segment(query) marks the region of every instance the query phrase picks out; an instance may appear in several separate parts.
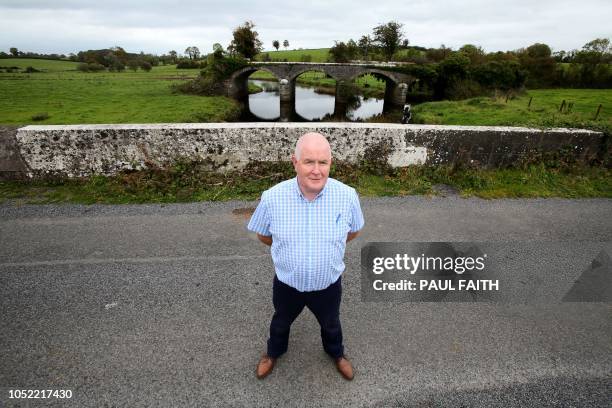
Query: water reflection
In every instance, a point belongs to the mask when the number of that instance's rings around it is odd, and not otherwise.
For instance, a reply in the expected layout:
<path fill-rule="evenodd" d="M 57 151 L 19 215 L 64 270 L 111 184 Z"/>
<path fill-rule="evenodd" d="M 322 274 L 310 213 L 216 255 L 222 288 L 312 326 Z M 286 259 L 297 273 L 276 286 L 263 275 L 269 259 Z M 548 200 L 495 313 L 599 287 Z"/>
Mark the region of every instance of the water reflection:
<path fill-rule="evenodd" d="M 331 117 L 335 114 L 337 118 L 345 115 L 347 120 L 364 120 L 381 113 L 383 109 L 383 99 L 375 98 L 365 98 L 361 96 L 356 96 L 349 101 L 348 106 L 340 108 L 344 112 L 340 112 L 335 100 L 335 96 L 316 92 L 314 88 L 307 87 L 296 84 L 295 95 L 295 110 L 290 116 L 282 115 L 296 121 L 305 120 L 311 121 Z M 255 117 L 250 118 L 256 120 L 275 121 L 281 118 L 278 82 L 274 81 L 250 80 L 248 82 L 264 89 L 264 91 L 250 95 L 247 108 Z"/>
<path fill-rule="evenodd" d="M 280 107 L 279 82 L 273 81 L 249 80 L 249 84 L 252 84 L 261 87 L 264 91 L 254 94 L 250 94 L 248 106 L 250 112 L 259 118 L 266 120 L 277 120 L 280 116 Z"/>

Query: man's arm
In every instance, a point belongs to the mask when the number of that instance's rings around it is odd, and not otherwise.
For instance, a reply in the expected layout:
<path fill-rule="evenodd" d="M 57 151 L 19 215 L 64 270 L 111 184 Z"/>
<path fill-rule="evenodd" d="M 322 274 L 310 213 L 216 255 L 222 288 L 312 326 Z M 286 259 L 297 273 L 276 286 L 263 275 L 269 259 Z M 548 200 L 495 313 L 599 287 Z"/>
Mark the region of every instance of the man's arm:
<path fill-rule="evenodd" d="M 256 233 L 258 239 L 263 243 L 269 246 L 273 245 L 272 244 L 272 236 L 267 236 Z"/>
<path fill-rule="evenodd" d="M 357 232 L 349 232 L 347 236 L 347 240 L 346 241 L 347 243 L 356 238 L 360 233 L 360 231 L 355 231 Z"/>

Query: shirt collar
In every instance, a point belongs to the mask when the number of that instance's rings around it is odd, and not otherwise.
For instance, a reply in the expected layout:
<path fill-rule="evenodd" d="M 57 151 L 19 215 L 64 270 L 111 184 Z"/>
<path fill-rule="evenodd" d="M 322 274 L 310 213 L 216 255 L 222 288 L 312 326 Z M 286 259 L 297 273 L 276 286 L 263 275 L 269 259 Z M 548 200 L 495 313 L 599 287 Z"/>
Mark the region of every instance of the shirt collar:
<path fill-rule="evenodd" d="M 299 186 L 297 175 L 293 180 L 293 182 L 294 188 L 297 193 L 303 200 L 308 201 L 304 196 Z M 323 188 L 317 195 L 314 199 L 313 202 L 315 201 L 325 193 L 329 183 L 329 176 Z"/>

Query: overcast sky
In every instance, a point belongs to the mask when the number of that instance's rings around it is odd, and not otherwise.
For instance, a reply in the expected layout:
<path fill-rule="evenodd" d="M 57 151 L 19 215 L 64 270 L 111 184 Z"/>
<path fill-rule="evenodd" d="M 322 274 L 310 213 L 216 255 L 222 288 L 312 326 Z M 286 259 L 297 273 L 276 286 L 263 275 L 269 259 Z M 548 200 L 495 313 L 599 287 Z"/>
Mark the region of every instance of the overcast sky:
<path fill-rule="evenodd" d="M 47 53 L 66 53 L 120 46 L 128 51 L 161 54 L 173 49 L 182 54 L 187 46 L 196 46 L 204 53 L 210 52 L 214 43 L 229 44 L 233 29 L 247 20 L 253 21 L 266 50 L 272 50 L 272 40 L 289 40 L 291 49 L 332 47 L 334 40 L 343 41 L 371 33 L 374 26 L 393 20 L 404 24 L 404 32 L 411 44 L 427 47 L 449 46 L 455 49 L 467 43 L 483 46 L 486 51 L 511 50 L 528 46 L 536 42 L 548 43 L 554 51 L 578 49 L 593 38 L 612 37 L 612 0 L 446 0 L 402 0 L 392 1 L 376 0 L 304 1 L 228 0 L 224 1 L 108 0 L 87 1 L 71 0 L 30 1 L 26 0 L 0 0 L 0 51 L 8 52 L 11 46 L 20 50 Z"/>

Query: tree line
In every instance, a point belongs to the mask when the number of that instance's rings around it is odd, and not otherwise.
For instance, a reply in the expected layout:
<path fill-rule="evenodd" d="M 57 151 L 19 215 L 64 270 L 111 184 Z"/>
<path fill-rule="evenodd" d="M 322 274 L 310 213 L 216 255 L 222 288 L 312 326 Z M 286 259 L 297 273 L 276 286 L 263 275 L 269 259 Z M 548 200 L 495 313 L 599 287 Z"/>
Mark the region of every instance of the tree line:
<path fill-rule="evenodd" d="M 505 90 L 521 88 L 566 87 L 612 88 L 612 49 L 608 38 L 598 38 L 587 43 L 579 50 L 553 52 L 548 44 L 538 43 L 513 51 L 487 53 L 477 45 L 467 44 L 456 50 L 441 45 L 438 49 L 411 46 L 401 23 L 391 21 L 373 28 L 371 34 L 361 36 L 358 41 L 335 41 L 329 52 L 329 62 L 370 61 L 393 61 L 409 63 L 399 69 L 413 74 L 419 78 L 419 87 L 421 92 L 430 92 L 437 98 L 460 98 L 480 93 L 492 88 Z M 204 69 L 211 60 L 210 56 L 214 55 L 218 63 L 223 58 L 251 60 L 264 49 L 253 22 L 247 21 L 234 29 L 231 42 L 225 49 L 221 44 L 215 43 L 211 54 L 202 55 L 198 47 L 189 45 L 181 56 L 175 49 L 163 55 L 129 53 L 117 46 L 108 49 L 82 51 L 75 54 L 39 54 L 20 51 L 12 46 L 9 54 L 0 51 L 0 58 L 14 57 L 64 59 L 80 62 L 79 69 L 86 71 L 104 70 L 117 71 L 142 69 L 146 71 L 160 64 L 176 64 L 178 68 L 195 68 Z M 281 43 L 275 39 L 271 45 L 278 50 Z M 289 48 L 289 40 L 283 40 L 283 47 Z M 243 65 L 243 61 L 229 65 Z"/>

